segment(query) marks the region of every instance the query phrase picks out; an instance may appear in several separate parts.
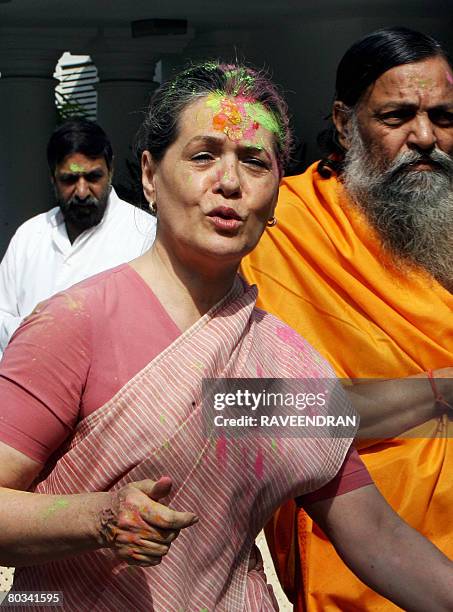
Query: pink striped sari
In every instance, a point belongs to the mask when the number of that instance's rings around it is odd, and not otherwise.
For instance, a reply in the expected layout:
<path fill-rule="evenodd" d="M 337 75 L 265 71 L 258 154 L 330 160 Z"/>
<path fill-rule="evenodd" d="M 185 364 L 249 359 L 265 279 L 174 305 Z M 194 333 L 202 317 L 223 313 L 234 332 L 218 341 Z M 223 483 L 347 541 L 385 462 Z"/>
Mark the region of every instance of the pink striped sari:
<path fill-rule="evenodd" d="M 201 407 L 201 383 L 203 378 L 242 378 L 271 377 L 278 378 L 333 377 L 333 371 L 304 340 L 277 319 L 255 308 L 256 288 L 246 288 L 238 281 L 226 297 L 154 359 L 101 408 L 82 420 L 51 471 L 36 488 L 37 493 L 61 494 L 118 489 L 127 483 L 148 478 L 156 480 L 162 475 L 170 475 L 174 484 L 167 504 L 177 510 L 191 510 L 200 517 L 199 523 L 182 531 L 159 566 L 148 568 L 126 566 L 108 549 L 19 570 L 14 590 L 62 590 L 67 610 L 108 612 L 133 610 L 166 612 L 237 611 L 276 610 L 276 605 L 258 568 L 247 571 L 255 538 L 275 510 L 286 500 L 320 488 L 336 474 L 351 443 L 351 439 L 313 438 L 279 438 L 273 444 L 270 438 L 259 436 L 233 440 L 210 438 L 203 434 Z M 345 397 L 343 414 L 351 414 Z"/>

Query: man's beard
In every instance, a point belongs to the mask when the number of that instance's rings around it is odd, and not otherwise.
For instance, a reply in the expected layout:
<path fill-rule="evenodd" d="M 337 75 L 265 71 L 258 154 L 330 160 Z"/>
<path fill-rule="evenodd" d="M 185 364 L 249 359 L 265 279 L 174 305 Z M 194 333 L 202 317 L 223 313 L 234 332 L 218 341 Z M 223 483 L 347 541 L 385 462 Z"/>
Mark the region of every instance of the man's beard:
<path fill-rule="evenodd" d="M 393 161 L 386 163 L 378 159 L 363 141 L 355 117 L 351 118 L 351 145 L 345 157 L 342 178 L 347 192 L 364 212 L 372 226 L 376 229 L 397 266 L 404 271 L 415 265 L 423 268 L 447 289 L 453 292 L 453 157 L 437 149 L 425 154 L 415 151 L 408 151 L 397 156 Z M 432 169 L 427 171 L 411 169 L 411 164 L 425 161 L 432 164 Z"/>
<path fill-rule="evenodd" d="M 56 188 L 55 195 L 57 203 L 61 210 L 65 223 L 76 228 L 80 231 L 88 229 L 100 223 L 105 212 L 110 191 L 110 185 L 107 185 L 106 189 L 101 193 L 99 199 L 93 196 L 89 196 L 82 200 L 78 196 L 74 196 L 68 200 L 65 201 Z"/>

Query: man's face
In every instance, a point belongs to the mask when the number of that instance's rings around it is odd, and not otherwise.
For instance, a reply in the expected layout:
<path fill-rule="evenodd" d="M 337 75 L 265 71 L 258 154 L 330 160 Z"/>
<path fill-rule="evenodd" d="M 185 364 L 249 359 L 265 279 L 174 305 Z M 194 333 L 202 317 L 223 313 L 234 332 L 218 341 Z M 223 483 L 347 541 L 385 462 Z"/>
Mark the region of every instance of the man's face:
<path fill-rule="evenodd" d="M 338 108 L 333 110 L 337 126 L 347 150 L 343 165 L 342 180 L 347 192 L 367 216 L 398 265 L 414 264 L 424 269 L 451 291 L 453 287 L 453 79 L 447 64 L 441 59 L 436 58 L 395 68 L 382 75 L 368 90 L 356 109 L 349 113 L 343 113 L 343 126 Z"/>
<path fill-rule="evenodd" d="M 60 207 L 65 220 L 66 224 L 78 231 L 83 231 L 99 223 L 104 215 L 110 190 L 110 174 L 104 157 L 91 159 L 80 153 L 67 155 L 62 162 L 57 165 L 53 181 L 57 202 Z"/>
<path fill-rule="evenodd" d="M 412 151 L 428 156 L 435 148 L 449 155 L 453 155 L 453 77 L 452 70 L 443 58 L 437 57 L 414 63 L 398 66 L 385 72 L 369 88 L 357 107 L 357 120 L 359 129 L 365 144 L 369 149 L 376 162 L 384 170 L 399 155 Z M 412 164 L 408 171 L 429 171 L 433 169 L 433 163 L 426 158 Z"/>

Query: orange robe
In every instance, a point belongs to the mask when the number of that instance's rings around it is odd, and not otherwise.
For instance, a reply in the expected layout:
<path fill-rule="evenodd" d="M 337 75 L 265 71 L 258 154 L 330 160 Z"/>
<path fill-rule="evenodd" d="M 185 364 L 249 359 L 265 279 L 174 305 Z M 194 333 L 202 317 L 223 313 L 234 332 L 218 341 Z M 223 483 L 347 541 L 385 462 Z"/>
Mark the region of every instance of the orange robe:
<path fill-rule="evenodd" d="M 303 175 L 284 178 L 276 211 L 277 226 L 267 230 L 255 251 L 243 261 L 243 274 L 259 287 L 259 306 L 276 315 L 296 330 L 330 361 L 340 377 L 402 377 L 424 371 L 453 365 L 453 296 L 432 279 L 417 273 L 399 273 L 389 263 L 374 232 L 362 216 L 348 201 L 337 178 L 323 179 L 313 164 Z M 406 521 L 425 535 L 453 559 L 453 443 L 446 438 L 453 435 L 453 427 L 444 416 L 439 428 L 439 419 L 427 423 L 423 433 L 431 432 L 431 438 L 385 440 L 363 449 L 361 455 L 378 487 L 392 506 Z M 343 563 L 319 528 L 291 502 L 279 510 L 268 527 L 267 534 L 283 585 L 297 602 L 296 610 L 355 612 L 359 610 L 386 611 L 400 609 L 364 586 Z M 295 537 L 294 524 L 296 520 L 298 529 Z"/>

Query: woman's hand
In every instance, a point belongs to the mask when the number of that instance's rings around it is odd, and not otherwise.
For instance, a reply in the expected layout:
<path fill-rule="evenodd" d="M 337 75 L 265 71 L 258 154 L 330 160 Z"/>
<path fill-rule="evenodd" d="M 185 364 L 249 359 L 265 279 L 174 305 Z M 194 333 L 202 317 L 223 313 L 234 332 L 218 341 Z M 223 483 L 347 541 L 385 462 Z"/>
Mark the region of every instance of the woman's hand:
<path fill-rule="evenodd" d="M 112 507 L 103 511 L 100 516 L 100 537 L 103 545 L 113 549 L 119 558 L 131 565 L 152 566 L 160 563 L 163 556 L 167 554 L 171 544 L 179 534 L 180 529 L 194 525 L 198 520 L 195 514 L 188 512 L 179 512 L 169 508 L 158 501 L 169 494 L 172 484 L 170 477 L 161 477 L 158 481 L 146 480 L 130 483 L 118 491 L 112 494 Z"/>

